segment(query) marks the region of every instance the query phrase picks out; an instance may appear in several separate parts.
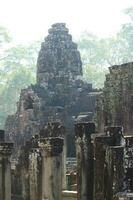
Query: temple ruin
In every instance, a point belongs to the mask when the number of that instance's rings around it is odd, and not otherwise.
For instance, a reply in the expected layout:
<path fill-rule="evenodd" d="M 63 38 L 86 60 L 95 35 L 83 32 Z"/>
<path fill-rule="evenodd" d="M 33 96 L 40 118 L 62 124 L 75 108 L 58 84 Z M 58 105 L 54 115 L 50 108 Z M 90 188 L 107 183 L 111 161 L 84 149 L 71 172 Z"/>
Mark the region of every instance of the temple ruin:
<path fill-rule="evenodd" d="M 133 83 L 132 79 L 133 71 L 133 63 L 129 63 L 118 66 L 113 66 L 109 68 L 109 74 L 106 75 L 106 80 L 104 84 L 104 88 L 100 91 L 93 89 L 92 84 L 83 81 L 82 64 L 79 51 L 64 23 L 59 23 L 52 25 L 48 32 L 48 35 L 42 43 L 37 62 L 37 81 L 35 85 L 32 85 L 21 91 L 19 102 L 17 104 L 17 111 L 14 115 L 8 116 L 5 125 L 5 133 L 1 129 L 0 134 L 0 200 L 133 200 L 133 122 L 133 105 Z"/>
<path fill-rule="evenodd" d="M 66 24 L 58 23 L 53 25 L 49 30 L 49 34 L 42 43 L 37 62 L 37 83 L 28 87 L 27 89 L 23 89 L 20 95 L 20 99 L 17 106 L 17 111 L 15 115 L 9 116 L 6 122 L 5 130 L 10 139 L 14 141 L 16 145 L 23 145 L 27 139 L 34 135 L 39 133 L 43 127 L 48 122 L 54 122 L 52 121 L 60 122 L 65 125 L 66 131 L 66 136 L 68 147 L 69 145 L 67 156 L 75 156 L 74 143 L 74 130 L 73 125 L 75 121 L 78 116 L 85 117 L 90 121 L 94 113 L 95 105 L 95 101 L 96 91 L 92 87 L 92 85 L 82 81 L 82 64 L 79 51 L 77 50 L 77 46 L 72 40 L 72 36 L 68 33 L 68 29 L 64 26 Z"/>
<path fill-rule="evenodd" d="M 104 127 L 107 126 L 122 126 L 124 129 L 124 133 L 127 134 L 132 134 L 133 130 L 133 125 L 132 121 L 133 117 L 133 105 L 132 107 L 133 99 L 133 91 L 132 93 L 133 86 L 133 82 L 132 78 L 133 74 L 133 63 L 128 63 L 118 66 L 113 66 L 109 68 L 110 73 L 106 75 L 106 79 L 104 88 L 100 98 L 99 99 L 97 111 L 98 130 L 99 132 L 103 131 Z"/>

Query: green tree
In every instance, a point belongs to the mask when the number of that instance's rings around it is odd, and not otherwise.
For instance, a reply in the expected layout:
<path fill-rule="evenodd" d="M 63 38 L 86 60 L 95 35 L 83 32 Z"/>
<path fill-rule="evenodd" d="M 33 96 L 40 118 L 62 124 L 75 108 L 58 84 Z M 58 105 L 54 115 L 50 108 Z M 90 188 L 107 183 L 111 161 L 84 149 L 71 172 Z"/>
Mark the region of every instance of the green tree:
<path fill-rule="evenodd" d="M 128 62 L 131 62 L 133 57 L 133 7 L 132 7 L 125 9 L 124 12 L 129 18 L 129 22 L 122 25 L 120 31 L 115 35 L 111 37 L 107 38 L 100 38 L 96 36 L 91 33 L 85 32 L 85 33 L 81 35 L 80 39 L 77 41 L 79 49 L 80 50 L 83 63 L 83 67 L 84 75 L 85 79 L 89 82 L 92 82 L 94 87 L 102 88 L 104 83 L 105 77 L 105 75 L 108 71 L 108 67 L 112 66 L 113 65 L 117 65 Z"/>
<path fill-rule="evenodd" d="M 6 27 L 0 26 L 0 46 L 5 45 L 7 43 L 11 42 L 12 38 L 8 30 L 9 29 L 4 28 Z"/>
<path fill-rule="evenodd" d="M 36 41 L 30 44 L 26 45 L 24 45 L 14 44 L 9 33 L 6 28 L 0 27 L 0 43 L 1 47 L 0 58 L 0 125 L 1 129 L 4 125 L 4 122 L 7 116 L 7 115 L 12 114 L 16 111 L 16 103 L 18 100 L 20 93 L 21 89 L 26 87 L 33 83 L 35 83 L 36 71 L 36 62 L 38 51 L 40 45 L 40 41 Z"/>
<path fill-rule="evenodd" d="M 81 56 L 83 65 L 83 69 L 84 79 L 89 82 L 93 83 L 93 87 L 100 88 L 102 88 L 104 83 L 105 75 L 107 72 L 107 42 L 103 39 L 99 38 L 91 33 L 86 32 L 82 35 L 81 36 L 79 41 L 77 41 L 79 49 L 81 53 Z"/>

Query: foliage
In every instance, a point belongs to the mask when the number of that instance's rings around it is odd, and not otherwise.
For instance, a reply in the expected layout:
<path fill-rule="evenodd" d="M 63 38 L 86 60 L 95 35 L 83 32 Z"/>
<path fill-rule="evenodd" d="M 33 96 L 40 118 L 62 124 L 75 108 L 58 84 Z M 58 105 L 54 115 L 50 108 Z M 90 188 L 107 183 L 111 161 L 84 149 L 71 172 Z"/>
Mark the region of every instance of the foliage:
<path fill-rule="evenodd" d="M 133 61 L 133 7 L 124 10 L 124 13 L 128 15 L 129 19 L 129 23 L 123 24 L 121 27 L 120 31 L 115 35 L 109 38 L 100 38 L 90 33 L 86 32 L 80 37 L 79 41 L 77 41 L 82 58 L 83 63 L 84 75 L 84 76 L 87 81 L 92 82 L 94 87 L 98 87 L 99 88 L 103 87 L 105 76 L 105 75 L 108 71 L 108 67 L 124 63 Z"/>
<path fill-rule="evenodd" d="M 32 83 L 35 83 L 36 71 L 36 62 L 38 51 L 40 44 L 38 41 L 31 44 L 25 45 L 14 44 L 10 37 L 9 32 L 5 29 L 0 27 L 0 43 L 1 47 L 3 47 L 0 53 L 0 127 L 2 128 L 7 115 L 12 114 L 16 111 L 16 103 L 18 100 L 20 92 L 22 88 L 26 88 L 28 86 Z"/>
<path fill-rule="evenodd" d="M 10 34 L 8 30 L 9 29 L 7 29 L 4 27 L 0 26 L 0 45 L 1 47 L 4 43 L 4 45 L 7 43 L 11 42 L 12 39 Z"/>

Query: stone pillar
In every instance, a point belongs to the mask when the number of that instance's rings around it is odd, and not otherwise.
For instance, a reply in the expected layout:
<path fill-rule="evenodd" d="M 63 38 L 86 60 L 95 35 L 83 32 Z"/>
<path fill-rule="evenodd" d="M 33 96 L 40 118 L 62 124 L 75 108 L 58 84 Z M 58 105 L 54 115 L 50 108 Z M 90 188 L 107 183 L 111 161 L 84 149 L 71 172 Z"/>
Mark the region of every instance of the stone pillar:
<path fill-rule="evenodd" d="M 42 180 L 41 182 L 42 176 L 42 168 L 41 155 L 38 143 L 39 143 L 39 139 L 37 135 L 34 135 L 30 140 L 26 142 L 25 146 L 21 147 L 20 154 L 18 158 L 18 162 L 16 164 L 15 169 L 12 174 L 12 196 L 13 200 L 19 199 L 26 200 L 41 200 L 41 186 Z"/>
<path fill-rule="evenodd" d="M 112 143 L 113 141 L 112 146 L 119 146 L 123 145 L 124 136 L 123 135 L 123 128 L 120 126 L 107 126 L 109 127 L 105 127 L 105 131 L 106 135 L 110 136 L 112 139 Z"/>
<path fill-rule="evenodd" d="M 36 150 L 34 150 L 30 153 L 29 158 L 29 162 L 30 160 L 29 165 L 29 177 L 30 181 L 29 179 L 30 189 L 30 200 L 38 200 L 37 180 L 37 173 L 38 169 L 37 162 L 37 154 Z"/>
<path fill-rule="evenodd" d="M 91 142 L 91 134 L 95 133 L 95 124 L 93 123 L 84 122 L 82 123 L 78 123 L 75 125 L 76 141 L 76 145 L 77 163 L 77 183 L 78 197 L 77 195 L 78 200 L 93 200 L 93 150 Z"/>
<path fill-rule="evenodd" d="M 124 173 L 123 168 L 124 170 L 123 165 L 124 147 L 119 145 L 123 144 L 122 143 L 122 128 L 120 127 L 115 127 L 111 126 L 113 127 L 108 127 L 104 130 L 107 131 L 102 135 L 96 134 L 94 140 L 94 199 L 97 200 L 105 199 L 107 200 L 111 200 L 114 194 L 122 188 L 121 181 L 122 183 Z M 120 178 L 120 183 L 119 181 Z"/>
<path fill-rule="evenodd" d="M 0 144 L 0 199 L 3 200 L 11 200 L 11 171 L 10 160 L 9 160 L 11 155 L 11 151 L 13 147 L 13 144 L 12 143 L 8 143 L 4 142 L 4 135 L 2 136 L 1 134 L 0 138 L 1 139 Z M 1 133 L 1 130 L 0 132 Z"/>
<path fill-rule="evenodd" d="M 105 185 L 106 175 L 105 160 L 105 156 L 106 148 L 107 146 L 112 144 L 112 141 L 110 136 L 103 135 L 101 136 L 97 134 L 94 139 L 94 199 L 96 200 L 100 200 L 104 199 L 105 193 Z"/>
<path fill-rule="evenodd" d="M 19 159 L 19 163 L 21 182 L 20 187 L 21 185 L 21 195 L 23 200 L 27 200 L 30 199 L 30 194 L 29 179 L 29 149 L 30 147 L 28 146 L 28 142 L 24 147 L 21 148 L 21 153 Z"/>
<path fill-rule="evenodd" d="M 66 179 L 66 164 L 67 150 L 67 146 L 66 135 L 65 133 L 64 135 L 64 143 L 63 147 L 62 160 L 62 190 L 66 190 L 67 186 Z M 64 128 L 64 134 L 65 132 L 65 130 Z"/>
<path fill-rule="evenodd" d="M 125 190 L 128 192 L 133 193 L 133 136 L 125 136 L 125 142 L 124 157 L 124 163 L 125 179 L 124 183 L 125 187 Z"/>
<path fill-rule="evenodd" d="M 42 200 L 62 200 L 62 167 L 63 165 L 62 160 L 63 144 L 64 140 L 60 131 L 61 127 L 59 124 L 55 123 L 52 123 L 48 125 L 48 127 L 44 130 L 44 134 L 43 136 L 40 140 L 40 145 L 42 157 Z"/>
<path fill-rule="evenodd" d="M 113 147 L 108 147 L 106 150 L 105 162 L 106 166 L 106 172 L 105 193 L 105 199 L 107 200 L 111 200 L 115 197 L 117 193 L 122 192 L 124 187 L 124 147 L 122 146 L 117 146 Z"/>
<path fill-rule="evenodd" d="M 30 200 L 41 200 L 41 196 L 42 190 L 41 192 L 42 184 L 42 180 L 41 182 L 42 176 L 42 160 L 40 151 L 39 146 L 39 140 L 38 135 L 36 135 L 32 137 L 32 139 L 28 142 L 29 144 L 29 170 L 29 186 L 30 196 Z"/>

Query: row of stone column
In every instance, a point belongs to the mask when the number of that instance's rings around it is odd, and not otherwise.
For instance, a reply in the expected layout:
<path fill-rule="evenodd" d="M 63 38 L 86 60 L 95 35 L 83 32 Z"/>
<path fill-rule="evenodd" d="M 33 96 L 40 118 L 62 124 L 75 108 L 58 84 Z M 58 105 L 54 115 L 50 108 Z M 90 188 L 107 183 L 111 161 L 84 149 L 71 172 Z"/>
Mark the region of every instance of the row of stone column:
<path fill-rule="evenodd" d="M 12 200 L 20 200 L 18 199 L 27 200 L 62 200 L 62 192 L 64 176 L 64 148 L 64 128 L 58 123 L 50 123 L 42 129 L 39 136 L 35 136 L 29 141 L 27 141 L 25 146 L 21 148 L 21 152 L 18 163 L 16 166 L 16 168 L 12 174 Z"/>
<path fill-rule="evenodd" d="M 133 137 L 127 137 L 123 139 L 122 131 L 121 127 L 108 127 L 104 134 L 95 134 L 95 127 L 94 123 L 89 123 L 79 123 L 75 125 L 77 158 L 77 200 L 112 200 L 120 192 L 128 190 L 133 191 L 133 181 L 131 177 L 129 181 L 128 177 L 133 169 L 132 163 L 129 163 L 130 159 L 125 154 L 129 155 L 129 152 L 133 152 Z M 20 199 L 27 200 L 62 200 L 63 179 L 65 178 L 64 173 L 64 164 L 65 164 L 63 151 L 64 141 L 64 128 L 58 123 L 50 123 L 41 132 L 40 137 L 36 136 L 26 143 L 25 147 L 22 148 L 18 164 L 17 163 L 16 168 L 12 174 L 12 200 L 16 200 Z M 0 199 L 5 200 L 11 200 L 11 185 L 10 162 L 9 160 L 13 146 L 13 143 L 5 143 L 3 134 L 0 143 Z M 122 143 L 124 139 L 125 144 Z"/>
<path fill-rule="evenodd" d="M 62 184 L 64 173 L 62 172 L 64 159 L 62 154 L 63 150 L 63 143 L 64 141 L 60 130 L 62 127 L 56 124 L 52 124 L 51 130 L 46 129 L 43 136 L 39 140 L 37 136 L 28 141 L 25 146 L 21 148 L 21 152 L 20 156 L 19 161 L 12 173 L 12 199 L 35 200 L 56 200 L 54 199 L 62 200 L 62 188 L 63 182 Z M 0 130 L 0 200 L 11 200 L 11 165 L 10 158 L 13 147 L 13 144 L 5 142 L 4 137 L 4 132 Z M 55 126 L 56 128 L 56 135 L 55 132 Z"/>
<path fill-rule="evenodd" d="M 132 179 L 133 171 L 133 166 L 132 162 L 133 156 L 133 136 L 128 136 L 124 137 L 122 131 L 122 127 L 108 127 L 105 129 L 105 133 L 101 134 L 95 134 L 95 125 L 92 123 L 80 123 L 75 126 L 76 138 L 77 160 L 77 185 L 78 193 L 77 200 L 109 200 L 118 199 L 122 197 L 124 192 L 128 196 L 128 192 L 133 192 L 133 177 Z"/>

